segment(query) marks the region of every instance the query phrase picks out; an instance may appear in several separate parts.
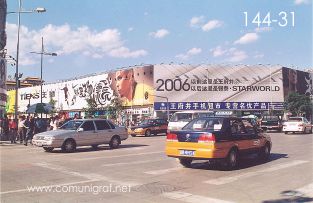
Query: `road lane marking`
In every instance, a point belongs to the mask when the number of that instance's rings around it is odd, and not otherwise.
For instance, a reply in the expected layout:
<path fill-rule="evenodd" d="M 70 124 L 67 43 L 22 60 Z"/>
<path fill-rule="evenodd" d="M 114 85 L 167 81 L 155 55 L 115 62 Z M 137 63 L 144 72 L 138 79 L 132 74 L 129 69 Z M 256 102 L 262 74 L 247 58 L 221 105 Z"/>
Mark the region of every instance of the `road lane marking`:
<path fill-rule="evenodd" d="M 303 194 L 307 195 L 311 197 L 313 197 L 313 182 L 309 184 L 300 188 L 299 188 L 295 190 Z"/>
<path fill-rule="evenodd" d="M 194 195 L 190 193 L 183 192 L 177 191 L 173 191 L 175 192 L 170 192 L 162 193 L 162 196 L 171 199 L 185 202 L 192 203 L 208 202 L 211 203 L 232 203 L 232 202 L 219 199 L 212 198 L 204 196 L 196 195 Z"/>
<path fill-rule="evenodd" d="M 291 162 L 277 165 L 275 165 L 266 169 L 261 170 L 252 172 L 245 172 L 245 173 L 232 176 L 218 178 L 205 181 L 204 182 L 204 183 L 216 185 L 221 185 L 229 183 L 236 181 L 240 179 L 252 177 L 258 175 L 283 169 L 295 166 L 309 162 L 309 161 L 300 160 L 296 160 Z"/>
<path fill-rule="evenodd" d="M 115 155 L 114 156 L 106 155 L 99 157 L 90 157 L 73 159 L 72 162 L 74 159 L 74 161 L 91 160 L 102 159 L 115 158 L 124 157 L 135 156 L 146 155 L 155 154 L 166 153 L 163 151 L 154 151 L 154 152 L 138 153 L 131 154 Z"/>
<path fill-rule="evenodd" d="M 48 188 L 64 186 L 74 185 L 86 183 L 97 182 L 101 180 L 87 180 L 85 181 L 81 181 L 65 183 L 59 184 L 51 185 L 35 186 L 38 188 Z M 30 192 L 29 190 L 31 189 L 18 189 L 20 190 L 15 190 L 0 192 L 1 195 L 6 194 L 17 193 L 26 192 Z"/>
<path fill-rule="evenodd" d="M 111 166 L 118 166 L 129 165 L 138 164 L 147 163 L 156 162 L 163 161 L 172 160 L 170 159 L 156 159 L 154 160 L 148 160 L 142 161 L 124 162 L 114 163 L 110 164 L 106 164 L 100 165 L 104 167 Z"/>
<path fill-rule="evenodd" d="M 74 176 L 79 177 L 85 178 L 91 180 L 100 180 L 109 182 L 113 184 L 122 185 L 126 185 L 131 187 L 135 186 L 142 185 L 141 183 L 133 182 L 129 182 L 116 180 L 99 174 L 91 173 L 81 173 L 76 171 L 72 171 L 69 169 L 65 167 L 48 163 L 44 162 L 40 162 L 42 163 L 34 163 L 33 165 L 48 169 L 65 174 Z"/>
<path fill-rule="evenodd" d="M 171 172 L 183 169 L 182 167 L 175 167 L 177 168 L 173 168 L 158 170 L 156 170 L 144 172 L 145 174 L 156 175 L 161 175 Z"/>

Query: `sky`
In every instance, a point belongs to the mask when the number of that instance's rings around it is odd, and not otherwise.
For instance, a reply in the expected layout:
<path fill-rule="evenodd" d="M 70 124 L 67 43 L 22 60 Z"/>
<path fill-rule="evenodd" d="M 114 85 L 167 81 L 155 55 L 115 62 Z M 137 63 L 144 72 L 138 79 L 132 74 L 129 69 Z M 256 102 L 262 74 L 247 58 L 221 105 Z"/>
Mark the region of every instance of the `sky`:
<path fill-rule="evenodd" d="M 22 9 L 31 10 L 41 6 L 46 9 L 46 13 L 21 13 L 20 47 L 19 52 L 19 70 L 25 77 L 29 76 L 40 77 L 40 55 L 29 52 L 41 52 L 41 37 L 43 37 L 45 52 L 55 53 L 59 56 L 43 56 L 43 79 L 48 82 L 52 82 L 125 67 L 144 64 L 174 63 L 195 64 L 267 64 L 280 65 L 302 69 L 312 68 L 312 0 L 165 0 L 57 0 L 22 0 Z M 17 31 L 17 14 L 7 14 L 6 30 L 7 34 L 7 47 L 8 54 L 16 58 Z M 18 11 L 18 0 L 7 0 L 7 12 Z M 8 75 L 12 76 L 15 72 L 15 66 L 8 65 Z"/>

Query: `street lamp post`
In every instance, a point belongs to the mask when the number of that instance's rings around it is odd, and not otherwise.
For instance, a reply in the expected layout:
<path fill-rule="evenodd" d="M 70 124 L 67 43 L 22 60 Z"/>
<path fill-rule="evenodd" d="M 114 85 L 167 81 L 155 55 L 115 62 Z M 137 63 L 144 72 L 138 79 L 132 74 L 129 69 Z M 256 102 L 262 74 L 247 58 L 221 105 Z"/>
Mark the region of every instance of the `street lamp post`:
<path fill-rule="evenodd" d="M 17 124 L 18 118 L 18 100 L 19 76 L 19 51 L 20 33 L 20 19 L 21 13 L 35 13 L 33 12 L 41 13 L 46 12 L 46 9 L 44 8 L 37 8 L 33 10 L 22 10 L 22 0 L 19 0 L 19 7 L 18 11 L 14 12 L 7 12 L 7 14 L 16 13 L 18 14 L 18 25 L 17 42 L 16 60 L 16 67 L 15 80 L 16 84 L 15 91 L 15 120 Z"/>
<path fill-rule="evenodd" d="M 40 81 L 41 79 L 40 88 L 40 102 L 42 106 L 43 100 L 42 102 L 42 97 L 43 89 L 42 91 L 43 79 L 43 55 L 57 56 L 57 53 L 52 53 L 54 52 L 50 53 L 45 51 L 44 48 L 43 38 L 42 36 L 41 43 L 41 52 L 31 52 L 29 53 L 39 54 L 41 55 L 41 59 L 40 74 Z M 42 117 L 42 112 L 41 114 L 41 119 Z"/>

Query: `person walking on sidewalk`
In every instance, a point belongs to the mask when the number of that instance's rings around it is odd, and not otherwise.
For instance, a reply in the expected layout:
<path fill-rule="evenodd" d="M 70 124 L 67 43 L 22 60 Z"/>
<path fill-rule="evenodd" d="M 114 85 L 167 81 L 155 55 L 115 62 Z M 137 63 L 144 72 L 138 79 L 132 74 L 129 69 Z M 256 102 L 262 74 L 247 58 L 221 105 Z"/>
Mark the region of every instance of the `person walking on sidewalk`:
<path fill-rule="evenodd" d="M 27 118 L 25 121 L 26 131 L 25 136 L 26 134 L 24 144 L 26 147 L 28 143 L 28 140 L 32 140 L 33 131 L 32 116 L 31 119 L 28 115 Z"/>
<path fill-rule="evenodd" d="M 21 145 L 25 139 L 26 134 L 26 130 L 25 121 L 26 120 L 24 114 L 22 117 L 21 115 L 19 120 L 18 127 L 18 134 L 20 142 Z"/>
<path fill-rule="evenodd" d="M 9 123 L 10 135 L 10 139 L 11 143 L 16 143 L 17 129 L 17 122 L 16 124 L 15 119 L 10 119 Z"/>
<path fill-rule="evenodd" d="M 9 134 L 9 120 L 7 116 L 8 115 L 4 115 L 4 118 L 2 119 L 1 126 L 3 134 L 1 137 L 1 140 L 7 140 L 9 137 L 8 138 Z"/>

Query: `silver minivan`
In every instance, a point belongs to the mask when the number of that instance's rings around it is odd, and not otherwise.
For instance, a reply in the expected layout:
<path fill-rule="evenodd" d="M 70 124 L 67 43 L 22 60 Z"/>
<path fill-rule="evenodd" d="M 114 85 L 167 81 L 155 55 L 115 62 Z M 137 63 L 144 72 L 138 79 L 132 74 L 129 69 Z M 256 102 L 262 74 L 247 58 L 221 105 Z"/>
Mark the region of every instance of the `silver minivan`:
<path fill-rule="evenodd" d="M 122 140 L 126 140 L 128 137 L 127 130 L 125 127 L 121 127 L 114 124 L 108 120 L 104 119 L 79 119 L 68 121 L 57 130 L 48 131 L 37 134 L 33 137 L 32 143 L 36 146 L 41 147 L 46 151 L 50 152 L 55 148 L 60 148 L 66 152 L 71 152 L 75 151 L 77 146 L 91 146 L 96 149 L 100 144 L 109 144 L 110 148 L 114 149 L 119 147 Z"/>

